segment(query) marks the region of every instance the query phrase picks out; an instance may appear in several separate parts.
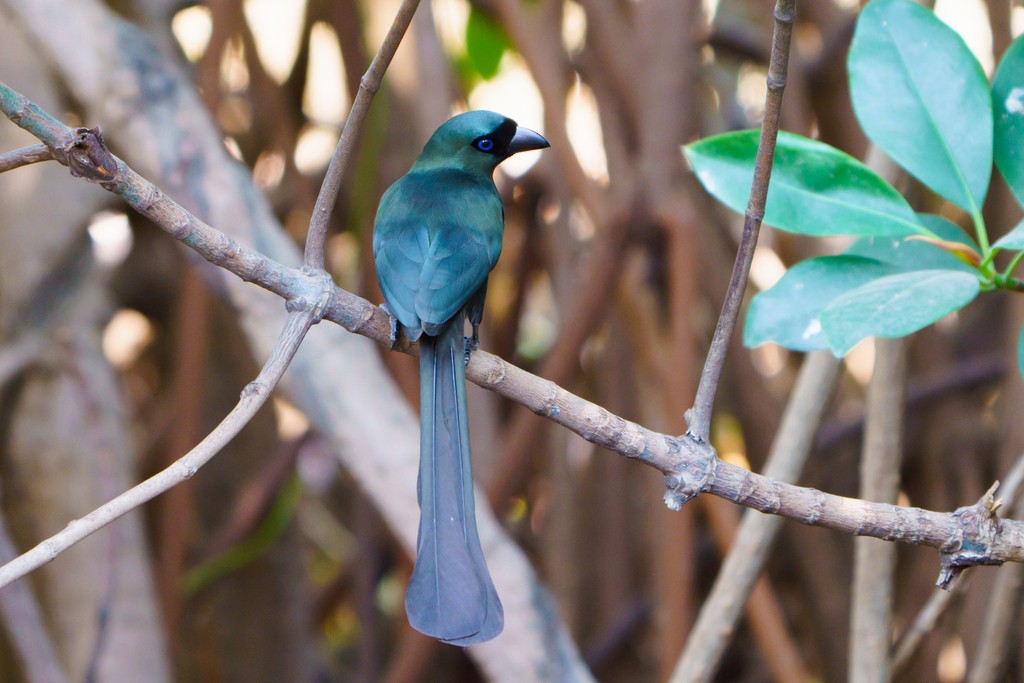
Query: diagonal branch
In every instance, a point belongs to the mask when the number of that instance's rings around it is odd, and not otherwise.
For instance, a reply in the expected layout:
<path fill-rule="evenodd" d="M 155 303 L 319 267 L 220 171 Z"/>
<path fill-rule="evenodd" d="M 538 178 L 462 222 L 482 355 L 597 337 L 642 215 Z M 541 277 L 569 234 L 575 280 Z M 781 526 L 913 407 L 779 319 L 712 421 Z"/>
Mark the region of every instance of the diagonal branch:
<path fill-rule="evenodd" d="M 54 159 L 49 149 L 44 143 L 38 143 L 10 151 L 6 153 L 0 154 L 0 173 L 15 169 L 22 166 Z"/>
<path fill-rule="evenodd" d="M 71 522 L 64 529 L 23 554 L 0 567 L 0 588 L 54 559 L 64 551 L 106 525 L 192 476 L 215 455 L 240 431 L 266 402 L 290 363 L 310 327 L 319 320 L 323 306 L 316 305 L 290 312 L 280 337 L 278 344 L 255 380 L 245 387 L 238 403 L 219 425 L 194 448 L 172 465 L 113 499 L 82 518 Z M 329 291 L 324 287 L 324 302 Z"/>
<path fill-rule="evenodd" d="M 781 113 L 782 98 L 787 79 L 790 40 L 794 21 L 796 0 L 778 0 L 774 10 L 775 28 L 767 80 L 767 92 L 764 118 L 755 163 L 753 182 L 745 217 L 741 240 L 722 310 L 709 349 L 693 406 L 687 413 L 688 433 L 698 440 L 708 441 L 713 404 L 731 337 L 737 321 L 758 236 L 765 209 Z"/>
<path fill-rule="evenodd" d="M 940 585 L 946 585 L 965 566 L 1024 561 L 1024 522 L 998 519 L 993 512 L 998 507 L 990 497 L 949 514 L 845 498 L 783 483 L 719 460 L 709 444 L 651 431 L 487 353 L 478 350 L 467 368 L 467 378 L 577 433 L 589 441 L 658 469 L 665 474 L 669 490 L 665 501 L 674 508 L 698 493 L 706 492 L 764 512 L 848 533 L 939 548 L 943 566 Z M 288 267 L 234 241 L 194 216 L 110 153 L 96 130 L 61 128 L 44 134 L 43 141 L 79 176 L 121 196 L 127 203 L 211 262 L 286 299 L 290 310 L 307 310 L 323 296 L 323 318 L 391 347 L 388 316 L 367 301 L 331 284 L 323 273 Z M 0 83 L 0 109 L 25 128 L 38 128 L 33 116 L 44 116 L 28 100 Z M 0 577 L 10 581 L 39 565 L 18 561 L 18 572 L 0 567 Z M 104 515 L 104 524 L 128 510 L 120 497 Z M 403 342 L 395 349 L 414 354 L 416 345 Z M 43 543 L 39 548 L 64 548 Z"/>
<path fill-rule="evenodd" d="M 323 269 L 325 262 L 324 252 L 330 215 L 334 208 L 343 178 L 373 99 L 381 84 L 384 75 L 401 42 L 419 4 L 419 0 L 404 0 L 378 52 L 360 83 L 359 88 L 328 169 L 314 208 L 306 240 L 304 262 L 307 267 Z"/>
<path fill-rule="evenodd" d="M 226 265 L 214 279 L 236 306 L 247 338 L 263 358 L 276 346 L 275 323 L 268 334 L 266 320 L 283 318 L 277 295 L 297 306 L 319 294 L 311 272 L 280 268 L 280 263 L 301 263 L 301 256 L 254 187 L 250 175 L 222 150 L 221 137 L 200 105 L 185 73 L 163 60 L 153 59 L 151 46 L 136 28 L 113 15 L 102 3 L 65 3 L 60 0 L 39 0 L 31 3 L 7 2 L 23 28 L 35 38 L 87 115 L 115 130 L 137 169 L 161 180 L 182 204 L 224 227 L 237 241 L 260 249 L 239 254 L 229 250 L 235 243 L 198 222 L 146 183 L 121 188 L 130 204 L 139 208 L 153 200 L 152 209 L 166 212 L 163 228 L 187 241 L 196 239 L 206 257 Z M 297 355 L 281 386 L 331 444 L 333 454 L 371 496 L 406 551 L 415 548 L 415 478 L 418 448 L 413 414 L 398 394 L 367 341 L 332 326 L 306 338 L 307 353 Z M 503 638 L 468 652 L 489 677 L 499 680 L 524 680 L 540 669 L 565 680 L 586 680 L 590 678 L 549 596 L 521 550 L 515 545 L 487 509 L 479 509 L 480 538 L 496 564 L 495 581 L 500 582 L 508 620 Z M 376 316 L 370 304 L 337 289 L 327 311 L 334 320 L 387 337 L 387 317 Z M 125 88 L 125 82 L 140 84 L 158 77 L 173 97 L 147 97 L 145 88 Z M 228 274 L 229 270 L 276 293 L 272 298 Z M 55 136 L 69 139 L 74 132 L 56 122 Z M 83 53 L 98 54 L 97 60 L 81 60 Z M 109 49 L 114 35 L 119 36 L 118 50 Z M 102 183 L 110 174 L 90 178 Z M 12 93 L 0 88 L 0 100 Z"/>

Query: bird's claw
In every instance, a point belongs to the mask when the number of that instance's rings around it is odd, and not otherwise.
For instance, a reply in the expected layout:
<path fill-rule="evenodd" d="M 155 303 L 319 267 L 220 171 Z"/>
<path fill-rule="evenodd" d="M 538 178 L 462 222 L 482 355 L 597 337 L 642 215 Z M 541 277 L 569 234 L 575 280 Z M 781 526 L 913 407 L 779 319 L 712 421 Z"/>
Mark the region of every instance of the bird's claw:
<path fill-rule="evenodd" d="M 477 350 L 480 345 L 479 339 L 475 334 L 474 336 L 465 338 L 464 365 L 468 366 L 473 352 Z"/>

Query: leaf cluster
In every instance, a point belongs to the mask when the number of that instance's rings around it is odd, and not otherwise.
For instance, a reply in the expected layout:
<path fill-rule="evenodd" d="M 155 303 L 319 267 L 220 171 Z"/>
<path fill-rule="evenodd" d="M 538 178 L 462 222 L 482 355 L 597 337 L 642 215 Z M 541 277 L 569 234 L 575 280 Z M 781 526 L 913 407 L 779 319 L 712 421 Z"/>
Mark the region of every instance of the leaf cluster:
<path fill-rule="evenodd" d="M 990 184 L 993 162 L 1022 205 L 1024 199 L 1024 36 L 1015 41 L 1004 56 L 991 86 L 981 66 L 961 37 L 929 10 L 907 0 L 873 0 L 859 16 L 848 58 L 850 90 L 857 119 L 869 138 L 910 175 L 963 214 L 973 227 L 973 238 L 944 216 L 917 212 L 893 186 L 865 164 L 826 144 L 791 134 L 779 134 L 764 221 L 782 230 L 812 236 L 853 236 L 858 237 L 842 254 L 809 259 L 791 267 L 776 285 L 752 298 L 743 339 L 749 347 L 771 341 L 794 350 L 829 349 L 839 357 L 870 336 L 894 338 L 908 335 L 969 304 L 979 293 L 999 289 L 1024 290 L 1013 274 L 1024 255 L 1024 222 L 991 245 L 981 210 Z M 753 173 L 759 131 L 747 130 L 710 137 L 686 146 L 685 152 L 704 188 L 732 210 L 743 212 Z M 1014 253 L 1002 270 L 993 261 L 1000 250 Z"/>

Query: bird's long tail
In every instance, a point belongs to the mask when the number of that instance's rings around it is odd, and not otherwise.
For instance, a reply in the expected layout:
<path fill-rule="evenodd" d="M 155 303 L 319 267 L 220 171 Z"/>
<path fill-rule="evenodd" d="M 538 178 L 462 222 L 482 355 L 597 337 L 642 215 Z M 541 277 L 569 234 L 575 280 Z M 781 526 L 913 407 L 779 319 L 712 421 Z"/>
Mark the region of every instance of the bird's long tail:
<path fill-rule="evenodd" d="M 503 610 L 486 565 L 477 532 L 470 458 L 464 364 L 463 316 L 459 315 L 445 326 L 437 337 L 420 337 L 421 447 L 418 492 L 421 513 L 415 565 L 406 593 L 406 610 L 411 625 L 424 634 L 458 645 L 469 645 L 490 640 L 500 633 L 503 627 Z"/>

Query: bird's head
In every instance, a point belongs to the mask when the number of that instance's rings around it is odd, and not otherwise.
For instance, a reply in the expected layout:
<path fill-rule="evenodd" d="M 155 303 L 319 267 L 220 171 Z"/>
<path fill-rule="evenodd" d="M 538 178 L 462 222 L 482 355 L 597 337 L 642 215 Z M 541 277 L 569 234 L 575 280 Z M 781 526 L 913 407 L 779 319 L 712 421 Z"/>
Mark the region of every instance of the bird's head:
<path fill-rule="evenodd" d="M 475 110 L 455 116 L 440 126 L 428 141 L 415 164 L 414 169 L 424 170 L 444 167 L 490 174 L 495 167 L 510 156 L 519 152 L 549 147 L 547 140 L 532 130 L 518 126 L 515 121 L 495 112 L 480 110 Z"/>

